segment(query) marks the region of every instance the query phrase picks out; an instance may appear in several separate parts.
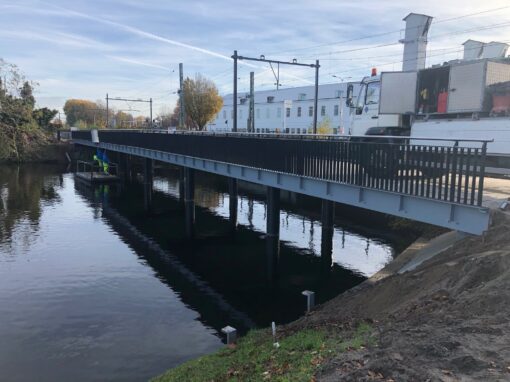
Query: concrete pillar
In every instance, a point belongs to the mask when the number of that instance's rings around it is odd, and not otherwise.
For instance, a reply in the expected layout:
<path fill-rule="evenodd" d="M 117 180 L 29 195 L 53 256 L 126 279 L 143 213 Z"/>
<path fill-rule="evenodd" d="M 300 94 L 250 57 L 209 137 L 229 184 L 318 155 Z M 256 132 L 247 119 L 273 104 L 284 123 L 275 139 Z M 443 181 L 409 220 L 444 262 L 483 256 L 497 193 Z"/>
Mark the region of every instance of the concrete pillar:
<path fill-rule="evenodd" d="M 228 179 L 229 197 L 229 220 L 232 233 L 237 229 L 238 213 L 238 183 L 237 179 L 230 178 Z"/>
<path fill-rule="evenodd" d="M 146 211 L 150 210 L 152 206 L 152 202 L 153 180 L 153 159 L 144 158 L 144 175 L 143 179 L 144 185 L 144 203 Z"/>
<path fill-rule="evenodd" d="M 184 205 L 184 196 L 185 192 L 184 189 L 185 179 L 184 181 L 185 173 L 185 168 L 183 167 L 179 167 L 179 200 L 182 205 Z"/>
<path fill-rule="evenodd" d="M 322 229 L 321 234 L 321 263 L 324 270 L 329 272 L 331 268 L 332 264 L 333 238 L 334 230 L 335 206 L 335 202 L 322 199 L 321 218 Z"/>
<path fill-rule="evenodd" d="M 125 178 L 128 182 L 132 182 L 133 178 L 132 177 L 132 168 L 131 155 L 129 154 L 124 154 L 124 159 L 123 157 L 125 172 Z"/>
<path fill-rule="evenodd" d="M 269 280 L 273 280 L 276 279 L 279 256 L 279 242 L 280 220 L 280 189 L 272 187 L 267 187 L 267 217 L 266 240 L 267 271 Z"/>
<path fill-rule="evenodd" d="M 184 168 L 184 195 L 185 217 L 185 229 L 186 235 L 188 239 L 192 239 L 194 236 L 195 208 L 194 197 L 195 184 L 194 183 L 194 169 L 188 168 Z"/>

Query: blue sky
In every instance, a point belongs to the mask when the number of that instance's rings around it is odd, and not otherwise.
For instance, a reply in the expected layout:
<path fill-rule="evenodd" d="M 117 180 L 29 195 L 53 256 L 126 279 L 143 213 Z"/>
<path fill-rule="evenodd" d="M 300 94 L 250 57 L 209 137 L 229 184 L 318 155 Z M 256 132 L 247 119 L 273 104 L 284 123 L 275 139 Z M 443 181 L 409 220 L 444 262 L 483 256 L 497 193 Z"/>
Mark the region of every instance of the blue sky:
<path fill-rule="evenodd" d="M 178 82 L 178 63 L 183 61 L 186 75 L 191 76 L 199 72 L 215 81 L 222 95 L 232 91 L 232 63 L 229 58 L 236 48 L 241 55 L 289 60 L 296 58 L 301 62 L 313 62 L 317 57 L 321 62 L 320 83 L 336 82 L 339 77 L 355 79 L 367 74 L 373 65 L 382 70 L 400 70 L 402 46 L 398 44 L 376 47 L 397 42 L 404 27 L 403 17 L 412 12 L 429 14 L 439 23 L 432 25 L 429 35 L 429 64 L 461 57 L 461 45 L 467 38 L 510 42 L 510 5 L 508 0 L 488 0 L 483 2 L 468 0 L 398 0 L 386 1 L 380 0 L 346 1 L 342 0 L 244 1 L 105 0 L 74 1 L 0 0 L 0 58 L 17 65 L 31 79 L 39 83 L 36 95 L 40 105 L 61 109 L 67 98 L 103 99 L 107 92 L 112 96 L 154 98 L 155 114 L 174 107 Z M 256 71 L 256 89 L 273 88 L 274 79 L 268 66 L 256 63 L 255 67 L 242 64 L 239 69 L 239 87 L 241 91 L 248 90 L 250 70 Z M 285 88 L 310 84 L 314 74 L 311 69 L 281 68 L 281 82 Z M 115 107 L 124 109 L 133 108 L 146 114 L 146 105 L 119 103 Z M 448 21 L 443 20 L 502 7 L 506 8 Z M 383 33 L 384 35 L 363 39 L 358 38 Z"/>

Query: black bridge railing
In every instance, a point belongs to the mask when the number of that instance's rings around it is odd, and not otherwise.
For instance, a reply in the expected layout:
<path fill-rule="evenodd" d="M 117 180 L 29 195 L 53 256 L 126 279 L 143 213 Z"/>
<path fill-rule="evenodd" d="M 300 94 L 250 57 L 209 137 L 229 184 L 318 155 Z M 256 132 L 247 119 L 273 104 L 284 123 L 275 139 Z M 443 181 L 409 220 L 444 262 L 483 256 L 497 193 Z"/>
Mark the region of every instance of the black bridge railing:
<path fill-rule="evenodd" d="M 235 164 L 260 169 L 342 183 L 461 204 L 482 206 L 482 201 L 487 141 L 459 140 L 455 141 L 396 137 L 366 137 L 348 138 L 325 136 L 296 136 L 265 134 L 160 133 L 126 130 L 99 130 L 100 142 L 131 146 Z M 73 131 L 73 139 L 91 140 L 91 131 Z"/>

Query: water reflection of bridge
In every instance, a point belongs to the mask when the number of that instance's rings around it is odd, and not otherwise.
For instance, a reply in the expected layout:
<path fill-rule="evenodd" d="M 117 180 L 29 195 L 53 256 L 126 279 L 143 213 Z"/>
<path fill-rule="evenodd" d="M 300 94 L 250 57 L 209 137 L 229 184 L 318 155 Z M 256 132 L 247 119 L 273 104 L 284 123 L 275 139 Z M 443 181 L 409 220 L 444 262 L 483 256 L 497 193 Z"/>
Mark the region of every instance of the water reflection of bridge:
<path fill-rule="evenodd" d="M 317 292 L 319 301 L 324 301 L 364 280 L 361 276 L 331 263 L 324 263 L 324 259 L 305 255 L 294 248 L 282 244 L 281 253 L 281 267 L 277 279 L 268 281 L 266 275 L 268 265 L 261 253 L 264 247 L 264 240 L 259 234 L 241 226 L 235 236 L 230 236 L 228 220 L 217 216 L 205 209 L 197 208 L 197 214 L 202 224 L 200 231 L 206 235 L 197 236 L 192 244 L 186 240 L 183 231 L 173 230 L 182 216 L 179 212 L 179 201 L 169 196 L 156 191 L 154 197 L 155 208 L 160 212 L 147 217 L 142 204 L 135 206 L 129 202 L 137 192 L 135 185 L 114 197 L 95 196 L 95 205 L 100 211 L 102 217 L 129 246 L 149 265 L 155 270 L 157 277 L 170 286 L 180 297 L 184 303 L 200 313 L 201 319 L 204 323 L 218 330 L 229 322 L 241 330 L 257 325 L 266 325 L 272 320 L 283 322 L 291 320 L 301 315 L 304 309 L 304 301 L 300 293 L 304 289 L 312 289 Z M 87 188 L 79 187 L 78 192 L 93 202 L 94 194 Z M 159 232 L 152 227 L 164 227 Z M 166 207 L 168 212 L 161 212 Z"/>

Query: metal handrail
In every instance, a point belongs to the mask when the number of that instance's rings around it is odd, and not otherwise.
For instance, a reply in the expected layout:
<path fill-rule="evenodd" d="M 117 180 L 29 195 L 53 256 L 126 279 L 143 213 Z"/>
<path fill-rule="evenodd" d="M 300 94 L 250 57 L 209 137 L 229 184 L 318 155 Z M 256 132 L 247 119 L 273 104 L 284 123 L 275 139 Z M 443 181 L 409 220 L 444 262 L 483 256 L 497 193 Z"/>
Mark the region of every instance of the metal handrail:
<path fill-rule="evenodd" d="M 315 134 L 309 133 L 301 134 L 279 133 L 228 132 L 201 131 L 185 130 L 175 130 L 169 131 L 165 129 L 101 129 L 100 132 L 127 132 L 150 133 L 186 135 L 211 136 L 254 137 L 258 138 L 263 137 L 290 139 L 326 139 L 347 141 L 352 140 L 365 140 L 369 139 L 380 140 L 406 140 L 448 142 L 454 142 L 489 143 L 494 141 L 494 139 L 475 139 L 456 137 L 450 138 L 428 137 L 376 135 L 346 135 L 324 134 Z M 89 130 L 80 130 L 84 132 Z"/>

